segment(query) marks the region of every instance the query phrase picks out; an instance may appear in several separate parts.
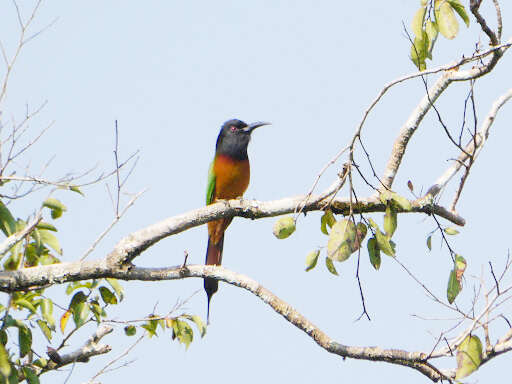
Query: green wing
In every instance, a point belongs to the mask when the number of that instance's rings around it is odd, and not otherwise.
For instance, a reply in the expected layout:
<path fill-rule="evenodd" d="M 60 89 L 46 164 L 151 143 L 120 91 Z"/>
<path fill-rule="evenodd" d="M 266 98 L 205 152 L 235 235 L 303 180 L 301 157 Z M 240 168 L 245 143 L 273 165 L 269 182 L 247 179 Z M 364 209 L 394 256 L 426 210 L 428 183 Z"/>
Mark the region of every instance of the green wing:
<path fill-rule="evenodd" d="M 208 205 L 212 203 L 214 198 L 214 194 L 216 181 L 216 176 L 214 172 L 214 162 L 212 162 L 209 168 L 208 175 L 208 181 L 206 195 L 206 204 Z"/>

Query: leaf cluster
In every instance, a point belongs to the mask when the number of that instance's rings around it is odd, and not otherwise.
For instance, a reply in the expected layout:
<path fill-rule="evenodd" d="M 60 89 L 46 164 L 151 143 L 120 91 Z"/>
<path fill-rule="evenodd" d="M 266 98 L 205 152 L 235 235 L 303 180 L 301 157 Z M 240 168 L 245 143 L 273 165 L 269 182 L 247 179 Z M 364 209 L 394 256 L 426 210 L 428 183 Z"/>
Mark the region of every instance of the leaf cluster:
<path fill-rule="evenodd" d="M 469 28 L 469 18 L 464 6 L 460 2 L 460 0 L 440 0 L 428 1 L 422 0 L 420 7 L 416 12 L 411 22 L 411 28 L 414 35 L 411 48 L 410 57 L 412 61 L 420 71 L 427 68 L 426 63 L 426 59 L 432 60 L 432 52 L 439 33 L 449 40 L 454 39 L 457 35 L 459 31 L 459 24 L 455 14 L 456 12 Z"/>
<path fill-rule="evenodd" d="M 157 334 L 159 326 L 162 331 L 170 330 L 171 334 L 171 339 L 176 340 L 185 345 L 187 350 L 189 346 L 193 341 L 194 337 L 194 331 L 191 325 L 194 323 L 202 339 L 206 334 L 206 325 L 200 317 L 196 315 L 182 314 L 175 317 L 161 317 L 154 314 L 148 315 L 148 320 L 143 324 L 139 326 L 144 329 L 150 337 L 159 335 Z M 125 334 L 128 336 L 132 336 L 136 334 L 136 326 L 132 325 L 125 326 Z"/>

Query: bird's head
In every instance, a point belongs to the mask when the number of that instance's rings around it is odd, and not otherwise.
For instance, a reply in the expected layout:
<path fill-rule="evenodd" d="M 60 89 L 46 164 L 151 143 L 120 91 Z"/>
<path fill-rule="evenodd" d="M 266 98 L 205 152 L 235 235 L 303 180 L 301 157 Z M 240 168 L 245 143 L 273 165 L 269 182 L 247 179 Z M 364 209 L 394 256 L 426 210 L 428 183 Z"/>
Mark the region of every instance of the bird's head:
<path fill-rule="evenodd" d="M 247 147 L 249 143 L 252 132 L 257 128 L 266 125 L 271 125 L 267 122 L 257 122 L 249 124 L 237 119 L 231 119 L 224 123 L 217 139 L 216 147 L 217 153 L 225 153 L 237 158 L 247 158 Z"/>

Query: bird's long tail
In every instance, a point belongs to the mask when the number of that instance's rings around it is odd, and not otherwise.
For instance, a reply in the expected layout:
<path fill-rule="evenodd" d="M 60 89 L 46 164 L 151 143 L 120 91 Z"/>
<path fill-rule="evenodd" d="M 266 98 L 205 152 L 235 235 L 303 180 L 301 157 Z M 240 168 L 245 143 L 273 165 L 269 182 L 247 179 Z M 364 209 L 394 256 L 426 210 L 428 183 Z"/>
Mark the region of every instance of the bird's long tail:
<path fill-rule="evenodd" d="M 218 243 L 213 243 L 209 235 L 208 244 L 205 265 L 221 265 L 222 259 L 223 244 L 224 238 L 223 234 Z M 204 278 L 204 288 L 206 292 L 207 296 L 207 322 L 209 325 L 209 320 L 210 302 L 213 295 L 218 289 L 218 281 L 214 279 L 210 278 Z"/>

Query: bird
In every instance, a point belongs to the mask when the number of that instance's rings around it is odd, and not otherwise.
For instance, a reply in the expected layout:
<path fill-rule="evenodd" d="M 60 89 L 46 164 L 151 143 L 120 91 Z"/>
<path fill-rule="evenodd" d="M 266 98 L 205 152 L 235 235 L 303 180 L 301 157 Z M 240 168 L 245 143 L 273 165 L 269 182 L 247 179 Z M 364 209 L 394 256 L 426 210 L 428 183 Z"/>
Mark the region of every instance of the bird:
<path fill-rule="evenodd" d="M 249 124 L 237 119 L 231 119 L 224 123 L 217 138 L 215 155 L 209 169 L 206 197 L 206 204 L 209 205 L 221 200 L 241 198 L 249 185 L 250 177 L 250 168 L 247 150 L 252 133 L 256 128 L 271 124 L 267 122 L 256 122 Z M 221 265 L 224 240 L 224 232 L 232 221 L 232 217 L 208 222 L 208 241 L 205 265 Z M 204 278 L 204 289 L 207 295 L 207 324 L 209 324 L 210 302 L 213 295 L 218 289 L 218 281 L 211 278 Z"/>

